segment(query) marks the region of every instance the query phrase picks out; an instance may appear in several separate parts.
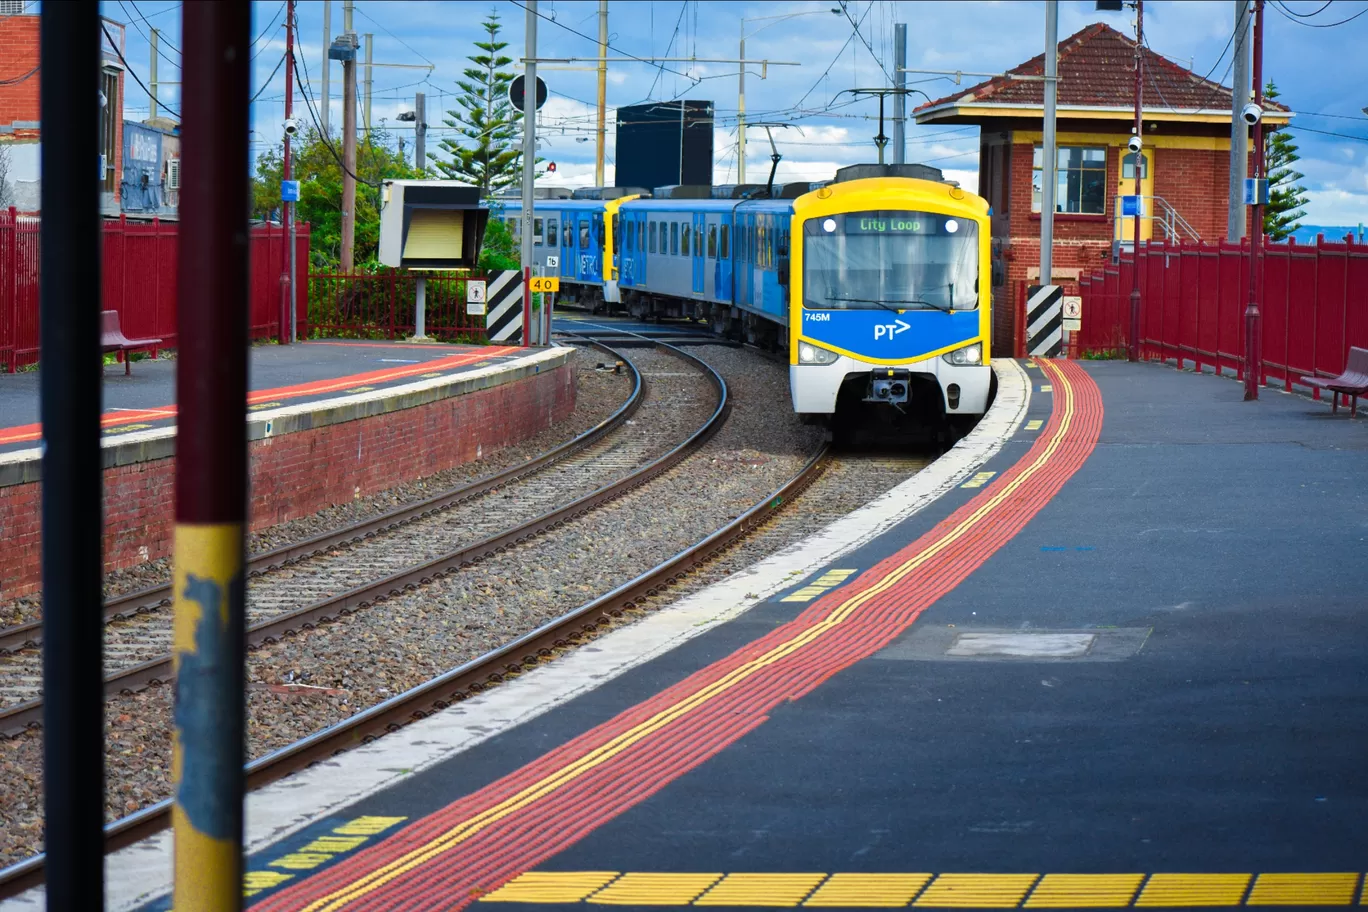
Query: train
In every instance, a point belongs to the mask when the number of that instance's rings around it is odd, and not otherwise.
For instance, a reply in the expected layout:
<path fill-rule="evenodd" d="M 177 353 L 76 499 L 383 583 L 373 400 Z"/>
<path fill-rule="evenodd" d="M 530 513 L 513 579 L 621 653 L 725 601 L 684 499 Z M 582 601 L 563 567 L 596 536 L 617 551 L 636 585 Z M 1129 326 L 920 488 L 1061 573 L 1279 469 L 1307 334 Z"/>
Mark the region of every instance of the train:
<path fill-rule="evenodd" d="M 718 334 L 787 354 L 792 409 L 806 421 L 821 423 L 870 405 L 919 422 L 971 423 L 987 410 L 994 380 L 990 365 L 992 249 L 988 203 L 925 165 L 855 165 L 840 169 L 830 182 L 765 187 L 596 188 L 534 201 L 534 271 L 560 277 L 560 302 L 647 319 L 684 318 L 706 322 Z M 511 230 L 519 230 L 519 217 L 504 215 Z"/>

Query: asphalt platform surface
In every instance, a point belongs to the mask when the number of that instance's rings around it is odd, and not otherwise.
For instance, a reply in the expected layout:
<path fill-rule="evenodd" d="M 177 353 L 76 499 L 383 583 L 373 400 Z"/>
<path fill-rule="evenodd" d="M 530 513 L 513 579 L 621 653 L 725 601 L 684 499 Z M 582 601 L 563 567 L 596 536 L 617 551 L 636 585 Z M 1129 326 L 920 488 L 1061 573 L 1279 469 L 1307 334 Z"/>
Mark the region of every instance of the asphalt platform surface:
<path fill-rule="evenodd" d="M 318 340 L 291 345 L 261 344 L 249 348 L 249 409 L 258 410 L 325 400 L 352 393 L 403 385 L 441 374 L 453 375 L 515 358 L 524 350 L 514 347 L 425 343 Z M 177 361 L 167 359 L 135 361 L 128 376 L 122 364 L 105 365 L 103 381 L 104 427 L 107 435 L 174 425 Z M 0 453 L 35 447 L 41 435 L 39 403 L 40 370 L 0 375 Z"/>
<path fill-rule="evenodd" d="M 1055 905 L 1072 908 L 1137 905 L 1236 906 L 1271 897 L 1286 909 L 1310 897 L 1331 906 L 1359 903 L 1368 817 L 1368 573 L 1368 421 L 1330 415 L 1329 405 L 1266 390 L 1258 403 L 1244 403 L 1238 382 L 1151 365 L 1088 361 L 1105 412 L 1095 449 L 1031 520 L 888 645 L 770 710 L 761 723 L 631 807 L 588 823 L 568 845 L 532 868 L 548 877 L 590 871 L 605 884 L 622 872 L 700 873 L 699 886 L 666 905 L 688 905 L 726 873 L 811 875 L 795 893 L 780 882 L 724 906 L 796 905 L 830 874 L 903 874 L 904 900 L 920 906 L 1047 906 L 1044 875 L 1113 874 L 1106 891 Z M 796 618 L 809 605 L 781 601 L 788 591 L 686 644 L 250 858 L 249 870 L 265 870 L 346 819 L 406 818 L 405 827 L 466 797 Z M 832 567 L 863 571 L 922 536 L 983 490 L 961 487 Z M 1033 364 L 1031 409 L 1015 436 L 983 471 L 1005 474 L 1046 431 L 1055 400 L 1047 374 Z M 1019 875 L 1011 889 L 974 893 L 974 876 Z M 281 885 L 301 889 L 345 859 L 346 853 Z M 431 908 L 511 908 L 457 894 Z M 278 890 L 265 889 L 250 902 L 283 909 Z M 372 900 L 308 908 L 381 908 L 386 900 Z M 970 888 L 945 902 L 946 890 L 963 874 Z"/>

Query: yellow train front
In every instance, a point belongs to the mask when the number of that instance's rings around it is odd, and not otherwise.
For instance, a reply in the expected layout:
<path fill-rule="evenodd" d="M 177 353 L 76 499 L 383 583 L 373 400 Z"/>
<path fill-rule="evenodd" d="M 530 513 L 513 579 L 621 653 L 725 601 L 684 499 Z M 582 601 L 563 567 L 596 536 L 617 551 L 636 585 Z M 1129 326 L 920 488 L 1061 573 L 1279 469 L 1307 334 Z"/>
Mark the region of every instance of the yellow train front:
<path fill-rule="evenodd" d="M 984 199 L 944 182 L 896 176 L 898 166 L 857 166 L 841 170 L 836 182 L 794 199 L 788 280 L 791 395 L 795 411 L 816 421 L 859 412 L 862 421 L 905 418 L 918 425 L 949 419 L 951 424 L 966 425 L 986 411 L 993 381 L 989 361 L 991 318 L 990 211 Z"/>

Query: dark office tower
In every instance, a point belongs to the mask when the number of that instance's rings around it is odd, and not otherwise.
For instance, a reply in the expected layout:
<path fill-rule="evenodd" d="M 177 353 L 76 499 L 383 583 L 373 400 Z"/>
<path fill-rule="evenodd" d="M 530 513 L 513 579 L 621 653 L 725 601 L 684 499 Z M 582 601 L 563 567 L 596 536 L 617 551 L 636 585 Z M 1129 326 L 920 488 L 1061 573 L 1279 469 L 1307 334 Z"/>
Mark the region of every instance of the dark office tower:
<path fill-rule="evenodd" d="M 616 162 L 615 185 L 653 188 L 670 185 L 708 185 L 712 184 L 714 107 L 711 101 L 689 100 L 658 102 L 617 109 Z"/>

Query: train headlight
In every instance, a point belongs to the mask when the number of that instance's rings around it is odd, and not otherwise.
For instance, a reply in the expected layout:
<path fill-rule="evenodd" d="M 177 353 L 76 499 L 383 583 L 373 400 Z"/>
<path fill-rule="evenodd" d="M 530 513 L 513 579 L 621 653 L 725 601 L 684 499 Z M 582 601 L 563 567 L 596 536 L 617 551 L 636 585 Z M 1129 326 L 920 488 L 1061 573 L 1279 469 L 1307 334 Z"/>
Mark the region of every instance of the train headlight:
<path fill-rule="evenodd" d="M 798 348 L 798 360 L 800 364 L 823 365 L 834 363 L 839 357 L 836 353 L 807 342 L 800 342 Z"/>
<path fill-rule="evenodd" d="M 982 363 L 982 345 L 977 343 L 949 352 L 942 356 L 946 362 L 956 365 L 974 365 Z"/>

